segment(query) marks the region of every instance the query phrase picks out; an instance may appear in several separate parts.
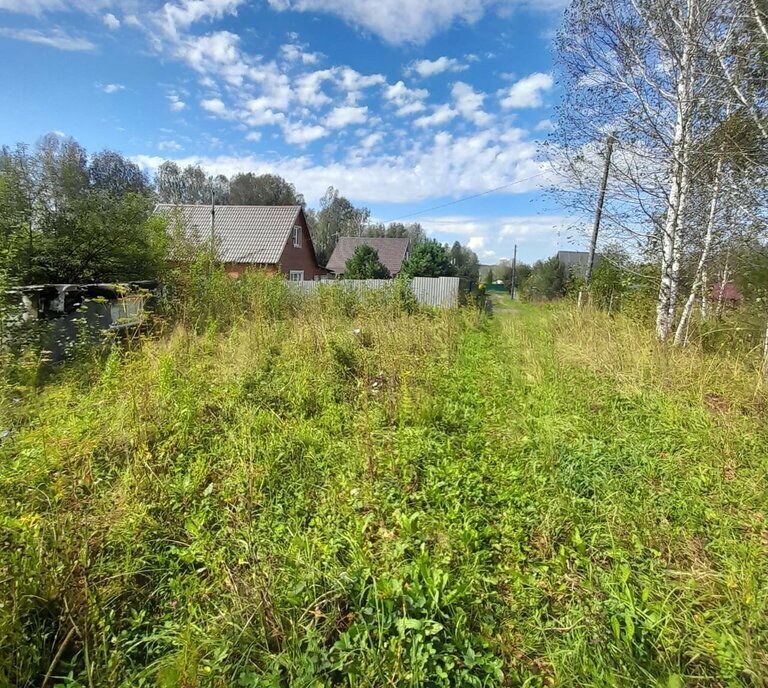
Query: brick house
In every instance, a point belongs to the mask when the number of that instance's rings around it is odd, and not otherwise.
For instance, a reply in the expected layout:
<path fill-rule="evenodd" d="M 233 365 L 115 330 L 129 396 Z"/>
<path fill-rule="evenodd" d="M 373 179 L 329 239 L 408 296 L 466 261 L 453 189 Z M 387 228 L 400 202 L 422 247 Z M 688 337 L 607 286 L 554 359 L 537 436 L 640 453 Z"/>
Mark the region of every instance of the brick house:
<path fill-rule="evenodd" d="M 317 280 L 328 271 L 319 266 L 308 228 L 304 212 L 301 206 L 236 206 L 222 205 L 213 207 L 213 227 L 217 256 L 230 276 L 237 277 L 249 268 L 262 268 L 274 273 L 281 273 L 293 281 Z M 211 206 L 159 204 L 154 211 L 174 222 L 177 217 L 181 220 L 184 233 L 191 241 L 200 243 L 210 240 L 212 212 Z"/>

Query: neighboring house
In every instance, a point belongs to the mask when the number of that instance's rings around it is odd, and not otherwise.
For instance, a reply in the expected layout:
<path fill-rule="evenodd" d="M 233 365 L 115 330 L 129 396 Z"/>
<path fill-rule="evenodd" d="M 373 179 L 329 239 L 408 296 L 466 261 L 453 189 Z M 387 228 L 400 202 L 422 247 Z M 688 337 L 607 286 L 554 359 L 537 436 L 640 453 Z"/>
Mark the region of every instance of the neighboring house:
<path fill-rule="evenodd" d="M 391 277 L 395 277 L 400 273 L 403 262 L 409 257 L 410 240 L 406 238 L 360 237 L 340 237 L 332 254 L 327 264 L 327 270 L 338 276 L 343 276 L 347 262 L 352 256 L 359 245 L 368 245 L 377 251 L 380 262 L 389 270 Z"/>
<path fill-rule="evenodd" d="M 253 267 L 264 268 L 274 273 L 281 273 L 293 281 L 317 280 L 328 272 L 318 264 L 302 206 L 234 206 L 222 205 L 214 207 L 213 232 L 218 260 L 224 263 L 227 273 L 233 277 L 238 277 L 247 269 Z M 186 236 L 196 242 L 210 241 L 211 235 L 212 206 L 159 204 L 155 212 L 167 217 L 172 223 L 178 212 Z"/>
<path fill-rule="evenodd" d="M 570 277 L 581 276 L 585 276 L 589 260 L 589 253 L 581 251 L 558 251 L 557 257 L 558 261 L 564 265 Z M 595 253 L 594 258 L 593 269 L 598 267 L 602 257 L 599 253 Z"/>
<path fill-rule="evenodd" d="M 721 295 L 721 283 L 717 282 L 713 284 L 710 297 L 711 301 L 717 303 L 722 299 L 723 303 L 731 307 L 737 307 L 741 302 L 743 297 L 734 283 L 730 282 L 726 283 L 724 287 L 722 287 L 722 298 Z"/>

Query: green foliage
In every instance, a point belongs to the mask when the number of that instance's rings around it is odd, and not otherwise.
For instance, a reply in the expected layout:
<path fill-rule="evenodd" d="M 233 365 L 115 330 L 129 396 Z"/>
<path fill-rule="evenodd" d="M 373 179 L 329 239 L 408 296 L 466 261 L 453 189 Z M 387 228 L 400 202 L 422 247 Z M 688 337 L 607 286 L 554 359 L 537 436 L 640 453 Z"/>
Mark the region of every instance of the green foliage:
<path fill-rule="evenodd" d="M 450 255 L 446 247 L 434 240 L 429 240 L 421 243 L 412 249 L 408 260 L 403 263 L 401 270 L 402 274 L 412 277 L 429 277 L 452 276 L 456 274 L 456 269 L 451 263 Z"/>
<path fill-rule="evenodd" d="M 450 260 L 455 269 L 455 275 L 468 281 L 474 283 L 479 280 L 480 268 L 479 261 L 477 255 L 470 249 L 461 245 L 457 240 L 452 246 L 450 252 Z"/>
<path fill-rule="evenodd" d="M 73 140 L 50 135 L 41 140 L 33 152 L 22 146 L 14 150 L 3 148 L 0 154 L 0 256 L 11 283 L 111 281 L 151 278 L 157 275 L 166 256 L 164 226 L 151 215 L 154 203 L 146 177 L 135 164 L 112 151 L 104 151 L 89 158 L 85 150 Z"/>
<path fill-rule="evenodd" d="M 522 285 L 521 289 L 526 298 L 533 300 L 549 300 L 564 296 L 566 292 L 567 278 L 565 266 L 554 256 L 545 261 L 538 261 L 532 266 L 530 274 Z"/>
<path fill-rule="evenodd" d="M 353 254 L 347 261 L 344 272 L 345 279 L 390 279 L 390 273 L 387 267 L 380 262 L 378 252 L 373 248 L 365 243 L 357 246 Z"/>
<path fill-rule="evenodd" d="M 485 281 L 484 279 L 485 284 L 493 284 L 496 278 L 494 274 L 492 269 L 489 269 L 486 274 L 485 277 Z"/>

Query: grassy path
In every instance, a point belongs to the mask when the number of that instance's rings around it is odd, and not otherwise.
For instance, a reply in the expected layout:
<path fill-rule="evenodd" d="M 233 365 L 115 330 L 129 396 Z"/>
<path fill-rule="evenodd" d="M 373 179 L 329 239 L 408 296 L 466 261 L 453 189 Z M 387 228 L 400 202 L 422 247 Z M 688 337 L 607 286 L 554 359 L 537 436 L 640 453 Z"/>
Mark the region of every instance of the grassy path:
<path fill-rule="evenodd" d="M 9 591 L 0 604 L 0 685 L 37 685 L 72 627 L 74 639 L 63 650 L 55 672 L 67 686 L 593 686 L 762 685 L 768 670 L 768 535 L 766 491 L 768 445 L 761 412 L 737 366 L 688 355 L 671 361 L 633 324 L 515 305 L 515 312 L 480 320 L 470 313 L 407 317 L 370 312 L 244 323 L 230 333 L 176 333 L 166 341 L 62 377 L 18 402 L 10 439 L 0 444 L 0 510 L 3 543 L 0 574 Z"/>

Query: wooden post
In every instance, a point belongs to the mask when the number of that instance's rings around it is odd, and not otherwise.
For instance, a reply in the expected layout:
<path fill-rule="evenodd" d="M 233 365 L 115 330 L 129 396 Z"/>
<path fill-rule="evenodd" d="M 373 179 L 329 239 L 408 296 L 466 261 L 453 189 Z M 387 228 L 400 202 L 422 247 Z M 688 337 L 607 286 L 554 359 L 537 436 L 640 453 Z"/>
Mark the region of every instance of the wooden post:
<path fill-rule="evenodd" d="M 609 174 L 611 160 L 615 138 L 614 134 L 610 134 L 607 140 L 607 147 L 603 172 L 595 214 L 591 239 L 587 266 L 585 275 L 584 286 L 580 289 L 578 299 L 578 305 L 582 307 L 584 300 L 584 290 L 589 287 L 591 280 L 594 264 L 594 260 L 599 230 Z"/>

